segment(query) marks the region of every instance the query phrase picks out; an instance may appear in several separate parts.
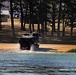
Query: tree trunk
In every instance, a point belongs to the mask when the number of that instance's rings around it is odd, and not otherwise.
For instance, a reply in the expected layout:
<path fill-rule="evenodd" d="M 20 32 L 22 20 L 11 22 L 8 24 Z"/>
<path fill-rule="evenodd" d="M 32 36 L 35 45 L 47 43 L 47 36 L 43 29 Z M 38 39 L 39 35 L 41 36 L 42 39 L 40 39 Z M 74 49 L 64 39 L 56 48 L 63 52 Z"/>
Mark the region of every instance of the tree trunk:
<path fill-rule="evenodd" d="M 28 4 L 26 4 L 26 10 L 24 18 L 24 31 L 25 29 L 25 25 L 27 21 L 27 16 Z"/>
<path fill-rule="evenodd" d="M 61 3 L 62 5 L 62 0 L 60 0 L 59 10 L 58 19 L 58 37 L 60 37 L 60 22 L 61 10 L 62 6 Z"/>
<path fill-rule="evenodd" d="M 37 28 L 38 32 L 40 32 L 40 23 L 38 23 L 38 27 Z"/>
<path fill-rule="evenodd" d="M 41 27 L 42 39 L 44 39 L 44 22 L 43 24 L 42 22 Z"/>
<path fill-rule="evenodd" d="M 33 32 L 35 31 L 34 28 L 34 24 L 32 24 L 32 28 Z"/>
<path fill-rule="evenodd" d="M 30 16 L 29 19 L 30 17 L 29 24 L 29 29 L 31 33 L 31 15 L 32 17 L 31 11 L 32 13 L 31 8 L 31 2 L 29 5 L 30 12 Z"/>
<path fill-rule="evenodd" d="M 32 28 L 33 33 L 34 31 L 34 20 L 33 9 L 33 3 L 31 6 L 31 18 Z"/>
<path fill-rule="evenodd" d="M 71 35 L 70 35 L 72 39 L 73 33 L 73 20 L 71 20 Z"/>
<path fill-rule="evenodd" d="M 45 31 L 47 31 L 47 11 L 44 13 L 46 13 L 45 16 L 46 17 L 45 20 Z"/>
<path fill-rule="evenodd" d="M 74 24 L 73 24 L 75 17 L 74 18 L 74 13 L 72 11 L 71 16 L 73 17 L 70 18 L 71 24 L 71 32 L 70 36 L 72 39 L 73 34 L 73 30 Z"/>
<path fill-rule="evenodd" d="M 73 35 L 73 26 L 71 26 L 71 39 Z"/>
<path fill-rule="evenodd" d="M 65 25 L 64 18 L 65 14 L 64 16 L 64 10 L 63 12 L 63 26 L 62 30 L 63 28 L 62 37 L 66 36 L 65 35 Z"/>
<path fill-rule="evenodd" d="M 45 31 L 47 31 L 47 20 L 45 23 Z"/>
<path fill-rule="evenodd" d="M 55 3 L 53 3 L 53 19 L 52 17 L 53 21 L 53 31 L 55 31 Z"/>
<path fill-rule="evenodd" d="M 2 26 L 0 21 L 0 32 L 2 30 Z"/>
<path fill-rule="evenodd" d="M 23 12 L 22 5 L 22 1 L 20 0 L 20 5 L 21 15 L 21 19 L 20 17 L 21 21 L 21 30 L 24 30 L 23 21 Z"/>
<path fill-rule="evenodd" d="M 53 10 L 52 15 L 52 35 L 53 37 L 53 33 L 55 32 L 55 4 L 53 0 L 52 2 L 52 12 Z"/>
<path fill-rule="evenodd" d="M 0 32 L 2 29 L 1 20 L 0 18 Z M 0 17 L 1 19 L 1 14 L 0 13 Z"/>
<path fill-rule="evenodd" d="M 1 19 L 1 4 L 0 6 L 0 32 L 2 30 Z M 0 2 L 1 3 L 1 0 Z"/>
<path fill-rule="evenodd" d="M 12 33 L 14 37 L 15 35 L 14 24 L 13 13 L 12 2 L 12 0 L 10 0 L 10 7 L 11 19 L 11 23 Z"/>

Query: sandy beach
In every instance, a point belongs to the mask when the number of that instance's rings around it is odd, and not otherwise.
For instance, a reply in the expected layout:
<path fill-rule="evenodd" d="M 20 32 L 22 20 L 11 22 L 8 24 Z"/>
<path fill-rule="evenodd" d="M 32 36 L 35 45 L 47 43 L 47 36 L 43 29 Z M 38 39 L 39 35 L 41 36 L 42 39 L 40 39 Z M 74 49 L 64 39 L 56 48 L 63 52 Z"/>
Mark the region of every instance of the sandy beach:
<path fill-rule="evenodd" d="M 40 44 L 39 49 L 37 50 L 33 50 L 36 51 L 49 52 L 66 52 L 72 49 L 76 49 L 76 45 L 72 45 L 60 44 Z M 10 43 L 0 43 L 0 52 L 16 52 L 20 51 L 18 52 L 27 51 L 25 50 L 20 50 L 19 44 L 17 43 L 14 44 Z"/>

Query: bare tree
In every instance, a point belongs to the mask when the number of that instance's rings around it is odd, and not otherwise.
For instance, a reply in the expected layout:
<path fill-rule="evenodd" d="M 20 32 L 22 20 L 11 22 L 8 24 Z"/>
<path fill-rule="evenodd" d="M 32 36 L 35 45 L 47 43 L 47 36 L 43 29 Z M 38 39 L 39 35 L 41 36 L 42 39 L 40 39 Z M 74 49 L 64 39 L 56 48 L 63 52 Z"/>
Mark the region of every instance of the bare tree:
<path fill-rule="evenodd" d="M 58 37 L 60 37 L 60 22 L 61 12 L 62 4 L 62 0 L 60 0 L 59 5 L 59 9 L 58 20 Z"/>
<path fill-rule="evenodd" d="M 10 7 L 11 19 L 11 23 L 12 33 L 14 37 L 15 35 L 14 24 L 13 14 L 13 10 L 12 5 L 13 0 L 10 0 Z"/>

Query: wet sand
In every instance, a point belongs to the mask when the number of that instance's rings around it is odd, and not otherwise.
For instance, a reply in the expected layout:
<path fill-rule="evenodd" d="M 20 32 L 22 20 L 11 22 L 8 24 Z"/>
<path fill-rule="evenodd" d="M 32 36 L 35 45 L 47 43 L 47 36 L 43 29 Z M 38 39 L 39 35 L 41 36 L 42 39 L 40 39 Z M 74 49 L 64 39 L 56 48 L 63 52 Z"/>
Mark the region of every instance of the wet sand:
<path fill-rule="evenodd" d="M 33 51 L 46 52 L 66 52 L 72 49 L 76 49 L 76 45 L 72 45 L 58 44 L 40 44 L 39 49 Z M 0 52 L 19 52 L 17 51 L 21 52 L 26 51 L 30 51 L 28 50 L 20 50 L 19 44 L 5 43 L 0 43 Z"/>

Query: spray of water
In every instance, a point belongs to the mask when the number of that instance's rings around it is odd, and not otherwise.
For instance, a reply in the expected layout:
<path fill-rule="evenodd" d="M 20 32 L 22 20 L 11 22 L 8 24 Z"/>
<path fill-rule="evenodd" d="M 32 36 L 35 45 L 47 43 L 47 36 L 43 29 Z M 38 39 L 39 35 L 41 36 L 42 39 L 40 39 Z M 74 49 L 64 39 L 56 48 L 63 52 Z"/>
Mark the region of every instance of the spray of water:
<path fill-rule="evenodd" d="M 7 50 L 7 52 L 16 53 L 54 53 L 52 52 L 46 52 L 45 49 L 39 47 L 39 49 L 37 45 L 32 44 L 30 48 L 30 50 L 22 49 L 20 49 L 20 44 L 18 43 L 14 45 L 14 47 L 9 50 Z"/>
<path fill-rule="evenodd" d="M 17 53 L 21 53 L 28 52 L 28 50 L 21 50 L 20 48 L 20 44 L 18 43 L 14 45 L 14 48 L 10 48 L 12 49 L 7 51 L 8 52 L 14 53 L 12 52 Z"/>
<path fill-rule="evenodd" d="M 16 52 L 20 52 L 21 51 L 20 46 L 19 42 L 18 44 L 17 42 L 16 47 L 14 51 Z"/>
<path fill-rule="evenodd" d="M 30 51 L 28 52 L 32 52 L 36 50 L 36 47 L 33 43 L 30 48 Z"/>

